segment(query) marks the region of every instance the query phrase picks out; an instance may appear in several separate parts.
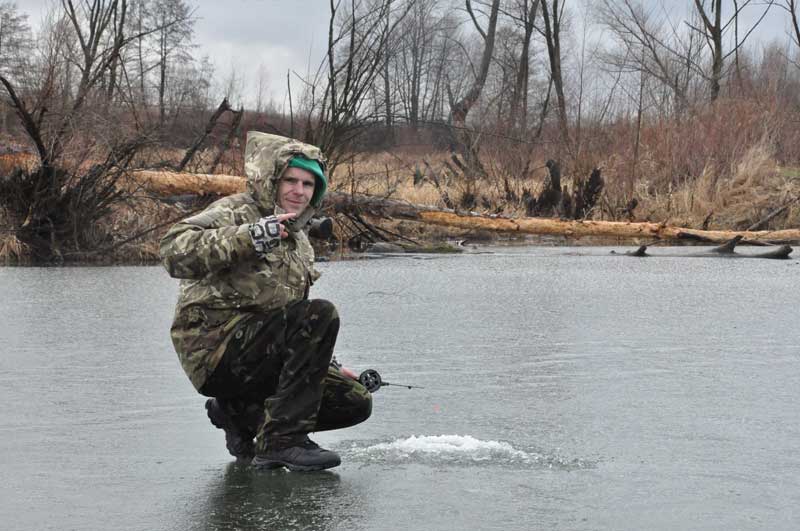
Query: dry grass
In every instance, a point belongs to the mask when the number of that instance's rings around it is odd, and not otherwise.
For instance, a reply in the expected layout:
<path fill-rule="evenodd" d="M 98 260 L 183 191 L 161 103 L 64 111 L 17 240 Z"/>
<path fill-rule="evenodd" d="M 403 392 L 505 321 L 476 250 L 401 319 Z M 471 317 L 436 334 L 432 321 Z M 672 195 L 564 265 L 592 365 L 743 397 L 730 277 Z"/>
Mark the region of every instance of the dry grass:
<path fill-rule="evenodd" d="M 20 168 L 30 172 L 36 166 L 38 159 L 33 154 L 22 152 L 15 153 L 0 154 L 0 176 L 7 175 Z"/>
<path fill-rule="evenodd" d="M 562 164 L 562 184 L 569 188 L 575 180 L 585 178 L 594 166 L 602 169 L 605 185 L 600 205 L 590 215 L 600 219 L 621 219 L 624 205 L 632 198 L 639 200 L 633 220 L 647 220 L 694 228 L 745 229 L 785 205 L 789 206 L 765 228 L 800 227 L 800 129 L 795 115 L 768 102 L 729 101 L 697 109 L 677 119 L 657 118 L 644 125 L 638 150 L 634 150 L 636 131 L 631 120 L 584 131 L 585 140 L 577 155 Z M 515 216 L 525 216 L 525 209 L 519 200 L 524 189 L 537 196 L 548 174 L 543 162 L 556 156 L 551 142 L 534 146 L 487 138 L 481 148 L 481 161 L 488 174 L 478 179 L 466 179 L 454 165 L 449 152 L 417 147 L 359 155 L 337 167 L 331 182 L 331 190 L 385 197 L 444 208 L 449 202 L 460 208 L 462 197 L 474 195 L 477 203 L 473 210 Z M 126 204 L 118 205 L 107 219 L 97 227 L 97 240 L 105 247 L 187 213 L 187 209 L 154 201 L 139 193 Z M 158 242 L 168 226 L 164 226 L 92 260 L 103 262 L 151 262 L 158 259 Z M 452 236 L 460 231 L 389 221 L 384 226 L 394 232 L 422 240 L 435 240 Z M 24 262 L 31 251 L 11 232 L 0 232 L 0 262 Z M 172 148 L 154 148 L 141 152 L 133 166 L 151 166 L 159 163 L 178 164 L 185 151 Z M 0 154 L 0 178 L 20 167 L 32 168 L 37 158 L 27 153 Z M 217 172 L 242 176 L 240 147 L 227 151 Z M 187 170 L 204 174 L 217 153 L 215 148 L 200 152 Z M 0 219 L 0 230 L 8 225 Z"/>
<path fill-rule="evenodd" d="M 641 200 L 637 213 L 644 219 L 695 228 L 706 226 L 712 228 L 743 230 L 764 218 L 771 212 L 800 197 L 800 180 L 789 177 L 780 169 L 768 144 L 763 142 L 749 148 L 733 161 L 726 176 L 709 163 L 695 179 L 687 179 L 678 184 L 669 184 L 664 191 L 645 180 L 636 182 L 635 195 Z M 778 228 L 797 226 L 797 207 L 772 220 L 770 228 Z"/>
<path fill-rule="evenodd" d="M 635 196 L 639 203 L 635 218 L 696 228 L 745 229 L 800 196 L 798 172 L 780 168 L 788 162 L 799 160 L 797 116 L 778 103 L 763 99 L 759 100 L 721 100 L 714 104 L 694 109 L 679 118 L 647 120 L 642 129 L 638 152 L 634 151 L 636 135 L 635 124 L 624 120 L 614 126 L 599 129 L 592 133 L 589 151 L 603 171 L 606 182 L 604 202 L 608 207 L 602 215 L 612 217 L 619 207 Z M 797 226 L 797 202 L 790 209 L 770 222 L 769 229 Z"/>
<path fill-rule="evenodd" d="M 126 203 L 116 206 L 108 218 L 98 229 L 114 236 L 109 244 L 114 247 L 107 256 L 97 256 L 98 261 L 146 263 L 151 263 L 159 261 L 159 241 L 169 227 L 169 223 L 156 230 L 148 231 L 153 228 L 180 217 L 187 211 L 180 206 L 166 204 L 141 196 L 132 199 Z M 114 243 L 147 232 L 142 236 L 128 243 L 123 244 L 116 247 Z"/>
<path fill-rule="evenodd" d="M 0 233 L 0 264 L 10 264 L 27 265 L 31 263 L 31 253 L 29 247 L 23 242 L 19 240 L 15 234 L 11 233 Z"/>
<path fill-rule="evenodd" d="M 478 201 L 474 210 L 481 211 L 501 212 L 508 215 L 523 215 L 524 211 L 518 199 L 510 201 L 506 197 L 504 180 L 508 180 L 511 189 L 518 198 L 522 195 L 523 188 L 537 192 L 546 176 L 543 159 L 531 165 L 539 169 L 526 178 L 521 178 L 518 174 L 509 172 L 500 161 L 486 157 L 481 160 L 490 175 L 467 181 L 452 164 L 449 152 L 433 151 L 426 153 L 416 150 L 409 152 L 397 150 L 393 152 L 360 156 L 346 164 L 337 167 L 330 189 L 343 192 L 366 194 L 406 201 L 417 204 L 446 208 L 445 196 L 458 206 L 464 194 L 474 193 Z M 563 182 L 567 185 L 571 180 L 568 176 Z"/>
<path fill-rule="evenodd" d="M 744 229 L 762 219 L 772 211 L 800 197 L 800 171 L 782 169 L 777 163 L 775 150 L 767 136 L 762 136 L 757 142 L 733 152 L 725 162 L 709 156 L 697 174 L 685 174 L 679 179 L 657 157 L 658 153 L 644 150 L 638 166 L 641 177 L 630 183 L 625 171 L 632 166 L 624 153 L 613 153 L 600 163 L 606 182 L 602 207 L 595 210 L 595 218 L 616 219 L 622 206 L 633 196 L 640 202 L 635 212 L 635 220 L 664 222 L 674 225 L 696 228 Z M 338 167 L 332 189 L 346 192 L 367 194 L 408 201 L 412 203 L 445 207 L 443 193 L 457 202 L 468 189 L 463 180 L 452 176 L 445 164 L 449 159 L 449 153 L 438 152 L 422 153 L 398 152 L 356 157 L 351 163 Z M 518 197 L 524 187 L 537 194 L 546 176 L 541 157 L 530 165 L 535 169 L 526 180 L 506 171 L 501 161 L 488 159 L 483 164 L 492 170 L 490 177 L 475 182 L 475 191 L 487 204 L 479 203 L 475 210 L 497 212 L 513 216 L 524 216 L 524 210 L 518 201 L 507 201 L 502 182 L 507 178 Z M 796 204 L 770 222 L 769 228 L 797 227 L 800 214 L 800 204 Z M 566 173 L 561 182 L 569 187 L 576 176 Z M 414 173 L 426 175 L 424 179 L 414 185 Z M 438 178 L 439 186 L 434 185 L 433 173 Z"/>

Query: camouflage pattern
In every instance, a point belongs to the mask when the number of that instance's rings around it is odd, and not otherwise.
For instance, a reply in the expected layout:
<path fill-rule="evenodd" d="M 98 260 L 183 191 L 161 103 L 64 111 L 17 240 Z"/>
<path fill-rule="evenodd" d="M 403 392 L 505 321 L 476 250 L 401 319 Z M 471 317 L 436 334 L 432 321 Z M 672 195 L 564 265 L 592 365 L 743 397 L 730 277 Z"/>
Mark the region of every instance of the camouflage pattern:
<path fill-rule="evenodd" d="M 161 240 L 160 252 L 164 266 L 172 277 L 181 279 L 179 297 L 171 330 L 172 340 L 182 365 L 195 387 L 199 390 L 216 367 L 231 337 L 230 333 L 243 318 L 252 313 L 268 312 L 304 298 L 310 286 L 320 275 L 314 268 L 314 253 L 304 230 L 319 205 L 311 205 L 299 216 L 286 225 L 291 235 L 262 259 L 257 257 L 247 227 L 262 217 L 286 213 L 276 203 L 277 181 L 293 156 L 299 155 L 318 161 L 324 168 L 325 160 L 318 148 L 292 139 L 258 132 L 249 132 L 245 154 L 245 170 L 247 178 L 247 191 L 220 199 L 201 212 L 174 225 Z"/>
<path fill-rule="evenodd" d="M 291 439 L 293 435 L 352 426 L 364 420 L 371 414 L 371 394 L 359 383 L 330 366 L 339 326 L 339 317 L 334 305 L 325 300 L 303 300 L 270 312 L 249 315 L 237 324 L 218 366 L 201 390 L 203 394 L 216 397 L 242 431 L 257 438 L 256 453 L 264 452 L 268 445 L 280 445 Z"/>
<path fill-rule="evenodd" d="M 371 415 L 372 407 L 372 396 L 365 387 L 355 380 L 344 375 L 337 369 L 330 367 L 323 383 L 322 398 L 313 431 L 322 431 L 338 429 L 352 426 L 364 421 Z"/>

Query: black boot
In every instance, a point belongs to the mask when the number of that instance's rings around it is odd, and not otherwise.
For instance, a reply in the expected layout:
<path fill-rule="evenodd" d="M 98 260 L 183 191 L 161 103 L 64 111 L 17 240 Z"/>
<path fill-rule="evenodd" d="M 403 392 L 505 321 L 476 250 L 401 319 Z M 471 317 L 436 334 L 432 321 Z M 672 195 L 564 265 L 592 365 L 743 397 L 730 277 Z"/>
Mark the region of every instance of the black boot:
<path fill-rule="evenodd" d="M 257 454 L 251 463 L 255 468 L 266 469 L 278 468 L 284 466 L 293 471 L 313 471 L 326 469 L 338 466 L 342 463 L 339 455 L 332 451 L 321 448 L 306 436 L 306 434 L 268 445 L 266 450 Z"/>
<path fill-rule="evenodd" d="M 238 463 L 250 463 L 254 456 L 255 450 L 253 439 L 254 435 L 247 430 L 238 426 L 231 414 L 222 406 L 218 400 L 213 397 L 207 400 L 205 405 L 209 419 L 215 427 L 224 430 L 226 441 L 226 446 L 231 455 L 236 457 Z"/>

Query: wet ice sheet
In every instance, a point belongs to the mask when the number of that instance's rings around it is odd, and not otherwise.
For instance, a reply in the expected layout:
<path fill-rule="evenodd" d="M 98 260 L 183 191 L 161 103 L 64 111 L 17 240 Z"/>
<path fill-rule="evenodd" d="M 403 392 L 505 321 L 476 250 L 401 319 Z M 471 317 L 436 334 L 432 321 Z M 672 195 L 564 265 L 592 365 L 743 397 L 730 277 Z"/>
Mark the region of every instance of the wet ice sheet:
<path fill-rule="evenodd" d="M 200 398 L 182 373 L 167 337 L 177 285 L 158 268 L 0 269 L 0 373 L 6 407 L 0 409 L 0 520 L 4 529 L 152 530 L 217 529 L 796 529 L 800 499 L 800 403 L 798 261 L 635 259 L 611 256 L 603 249 L 503 249 L 499 254 L 325 264 L 314 294 L 336 302 L 343 320 L 336 356 L 354 369 L 377 368 L 387 381 L 421 385 L 426 389 L 385 388 L 376 393 L 373 417 L 363 425 L 339 432 L 315 434 L 313 439 L 344 454 L 343 466 L 324 474 L 258 473 L 230 465 L 221 432 L 210 427 Z"/>

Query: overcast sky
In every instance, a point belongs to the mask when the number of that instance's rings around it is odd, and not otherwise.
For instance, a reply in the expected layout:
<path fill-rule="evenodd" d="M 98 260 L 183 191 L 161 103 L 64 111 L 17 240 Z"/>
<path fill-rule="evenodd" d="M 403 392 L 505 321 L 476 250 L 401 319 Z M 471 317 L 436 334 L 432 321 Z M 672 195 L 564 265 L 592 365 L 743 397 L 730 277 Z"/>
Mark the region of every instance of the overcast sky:
<path fill-rule="evenodd" d="M 229 77 L 232 69 L 244 76 L 243 85 L 247 105 L 252 105 L 260 64 L 263 66 L 270 96 L 279 107 L 284 104 L 286 89 L 286 73 L 290 68 L 304 75 L 310 70 L 315 71 L 325 53 L 329 12 L 329 0 L 187 0 L 196 9 L 195 41 L 198 45 L 197 56 L 208 55 L 214 63 L 216 81 L 221 84 Z M 754 37 L 761 42 L 776 39 L 787 42 L 788 17 L 784 10 L 773 8 L 772 14 L 768 16 Z M 15 0 L 21 11 L 29 15 L 31 26 L 36 28 L 48 5 L 59 4 L 58 0 Z M 672 15 L 690 10 L 691 0 L 643 0 L 646 4 L 664 6 Z M 762 8 L 752 7 L 743 14 L 741 26 L 746 27 L 758 18 Z M 591 5 L 591 0 L 566 0 L 567 6 L 581 13 L 581 6 Z M 723 15 L 728 15 L 732 5 L 731 0 L 726 0 Z M 754 0 L 755 5 L 764 0 Z M 462 0 L 456 2 L 462 6 Z"/>
<path fill-rule="evenodd" d="M 216 66 L 220 79 L 227 78 L 231 67 L 245 74 L 245 84 L 247 92 L 253 92 L 257 82 L 259 66 L 263 64 L 269 89 L 278 104 L 282 104 L 286 86 L 286 74 L 290 68 L 304 75 L 310 70 L 315 72 L 326 51 L 329 14 L 329 0 L 195 0 L 192 4 L 196 5 L 198 20 L 196 27 L 196 39 L 203 53 L 208 54 Z"/>
<path fill-rule="evenodd" d="M 263 65 L 270 94 L 281 106 L 286 90 L 286 73 L 290 68 L 304 75 L 310 69 L 315 71 L 325 54 L 329 15 L 329 0 L 188 0 L 189 5 L 193 6 L 198 20 L 195 26 L 195 41 L 198 45 L 196 56 L 208 55 L 214 63 L 217 81 L 221 83 L 230 76 L 231 68 L 244 75 L 245 90 L 252 99 L 257 81 L 259 66 Z M 59 0 L 11 0 L 16 2 L 20 11 L 29 15 L 29 23 L 35 30 L 49 6 L 57 5 Z"/>

